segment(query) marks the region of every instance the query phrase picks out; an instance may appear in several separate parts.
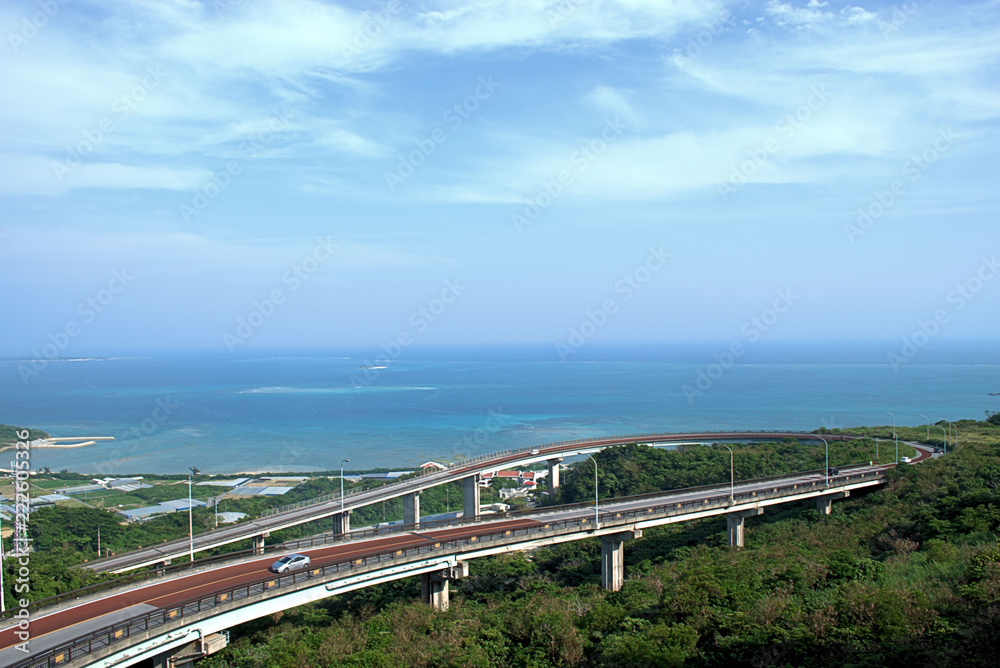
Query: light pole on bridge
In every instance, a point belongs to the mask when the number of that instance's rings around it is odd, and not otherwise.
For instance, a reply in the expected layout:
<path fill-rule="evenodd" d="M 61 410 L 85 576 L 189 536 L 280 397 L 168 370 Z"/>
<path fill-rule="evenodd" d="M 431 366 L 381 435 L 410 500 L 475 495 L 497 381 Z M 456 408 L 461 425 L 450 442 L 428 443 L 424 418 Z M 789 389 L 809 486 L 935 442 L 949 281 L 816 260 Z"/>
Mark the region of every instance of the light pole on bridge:
<path fill-rule="evenodd" d="M 189 550 L 190 562 L 194 561 L 193 523 L 193 511 L 192 488 L 192 475 L 189 475 L 188 479 L 189 497 L 188 501 L 189 515 Z"/>
<path fill-rule="evenodd" d="M 732 449 L 728 446 L 724 444 L 719 444 L 724 446 L 730 452 L 731 458 L 730 465 L 731 463 L 731 489 L 730 500 L 734 503 L 734 454 Z"/>
<path fill-rule="evenodd" d="M 954 440 L 951 445 L 953 450 L 958 447 L 958 425 L 950 420 L 944 420 L 944 418 L 938 418 L 938 420 L 943 420 L 949 424 L 951 428 L 955 430 Z M 947 455 L 948 449 L 949 448 L 945 447 L 944 451 Z"/>
<path fill-rule="evenodd" d="M 824 437 L 818 436 L 818 438 L 824 442 L 826 455 L 825 457 L 826 461 L 824 472 L 826 479 L 828 485 L 829 481 L 829 447 L 828 443 Z"/>
<path fill-rule="evenodd" d="M 929 433 L 930 419 L 929 417 L 924 415 L 918 414 L 919 417 L 923 417 L 928 421 L 925 423 L 926 429 L 926 439 L 929 440 Z"/>
<path fill-rule="evenodd" d="M 595 482 L 594 486 L 595 492 L 595 526 L 599 521 L 599 513 L 598 506 L 599 502 L 598 491 L 598 465 L 596 461 L 592 455 L 588 455 L 588 458 L 594 463 L 595 471 Z"/>
<path fill-rule="evenodd" d="M 896 453 L 895 454 L 895 461 L 898 465 L 899 460 L 898 449 L 898 438 L 896 434 L 896 417 L 894 413 L 887 411 L 885 412 L 893 416 L 893 436 L 895 444 Z"/>
<path fill-rule="evenodd" d="M 340 465 L 340 490 L 341 512 L 341 533 L 346 534 L 347 532 L 343 530 L 346 525 L 344 514 L 344 509 L 345 505 L 344 500 L 344 463 L 349 463 L 350 459 L 342 459 Z"/>

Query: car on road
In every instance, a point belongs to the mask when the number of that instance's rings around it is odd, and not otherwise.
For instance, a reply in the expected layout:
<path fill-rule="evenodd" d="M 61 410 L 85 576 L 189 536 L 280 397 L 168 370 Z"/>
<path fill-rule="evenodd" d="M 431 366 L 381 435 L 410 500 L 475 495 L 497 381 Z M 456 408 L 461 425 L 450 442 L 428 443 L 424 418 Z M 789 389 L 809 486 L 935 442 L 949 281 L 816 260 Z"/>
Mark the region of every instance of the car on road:
<path fill-rule="evenodd" d="M 273 572 L 281 574 L 307 568 L 311 565 L 311 561 L 310 557 L 300 554 L 291 554 L 282 557 L 271 565 L 269 569 Z"/>
<path fill-rule="evenodd" d="M 943 453 L 943 449 L 940 447 L 935 447 L 933 450 L 934 453 Z"/>
<path fill-rule="evenodd" d="M 911 462 L 911 458 L 909 457 L 904 456 L 899 460 L 903 463 L 909 463 Z"/>
<path fill-rule="evenodd" d="M 828 469 L 828 475 L 839 475 L 840 473 L 839 469 L 833 468 L 832 467 Z"/>

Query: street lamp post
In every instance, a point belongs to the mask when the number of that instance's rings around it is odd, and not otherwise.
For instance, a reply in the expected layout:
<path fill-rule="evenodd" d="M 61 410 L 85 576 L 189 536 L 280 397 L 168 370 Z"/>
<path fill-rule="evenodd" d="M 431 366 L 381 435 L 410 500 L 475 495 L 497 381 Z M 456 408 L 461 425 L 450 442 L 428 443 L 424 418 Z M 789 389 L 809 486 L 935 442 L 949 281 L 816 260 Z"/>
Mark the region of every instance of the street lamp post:
<path fill-rule="evenodd" d="M 929 442 L 929 432 L 930 418 L 927 416 L 918 414 L 919 417 L 923 417 L 927 420 L 926 427 L 926 438 Z"/>
<path fill-rule="evenodd" d="M 935 425 L 939 427 L 938 428 L 942 429 L 942 435 L 943 433 L 942 439 L 943 443 L 946 443 L 946 439 L 947 433 L 946 428 L 940 425 Z"/>
<path fill-rule="evenodd" d="M 724 444 L 719 444 L 729 450 L 731 457 L 731 489 L 730 500 L 734 502 L 734 455 L 732 449 Z"/>
<path fill-rule="evenodd" d="M 344 486 L 343 467 L 344 463 L 349 463 L 350 459 L 342 459 L 340 465 L 340 489 L 341 511 L 341 527 L 342 533 L 346 533 L 343 528 L 346 526 L 344 514 Z"/>
<path fill-rule="evenodd" d="M 957 425 L 954 423 L 949 421 L 942 418 L 938 418 L 943 420 L 948 423 L 953 430 L 953 444 L 952 442 L 953 449 L 957 448 L 958 442 L 958 434 Z"/>
<path fill-rule="evenodd" d="M 879 443 L 877 435 L 875 438 L 876 450 L 876 464 L 880 463 L 879 462 L 879 456 L 878 449 Z"/>
<path fill-rule="evenodd" d="M 957 437 L 957 425 L 943 418 L 938 417 L 938 419 L 945 422 L 949 425 L 949 440 L 952 440 L 951 433 L 954 428 L 953 447 L 957 447 L 958 440 Z M 947 449 L 947 443 L 944 449 L 946 455 Z"/>
<path fill-rule="evenodd" d="M 192 490 L 192 476 L 189 475 L 188 481 L 189 493 L 189 551 L 190 561 L 194 562 L 193 526 L 193 513 Z"/>
<path fill-rule="evenodd" d="M 595 483 L 594 487 L 595 491 L 595 526 L 599 520 L 599 513 L 598 506 L 599 502 L 598 491 L 598 465 L 595 459 L 590 455 L 587 456 L 594 463 L 595 469 Z"/>
<path fill-rule="evenodd" d="M 828 443 L 825 438 L 821 437 L 817 437 L 825 443 L 826 460 L 826 466 L 824 471 L 826 479 L 828 485 L 829 479 L 829 448 Z"/>
<path fill-rule="evenodd" d="M 898 438 L 896 434 L 896 417 L 894 413 L 886 411 L 886 413 L 893 416 L 893 436 L 895 444 L 895 451 L 896 449 L 895 457 L 895 461 L 898 465 L 899 460 L 898 449 Z"/>
<path fill-rule="evenodd" d="M 0 530 L 0 615 L 6 612 L 5 604 L 5 593 L 3 582 L 3 557 L 2 530 Z"/>

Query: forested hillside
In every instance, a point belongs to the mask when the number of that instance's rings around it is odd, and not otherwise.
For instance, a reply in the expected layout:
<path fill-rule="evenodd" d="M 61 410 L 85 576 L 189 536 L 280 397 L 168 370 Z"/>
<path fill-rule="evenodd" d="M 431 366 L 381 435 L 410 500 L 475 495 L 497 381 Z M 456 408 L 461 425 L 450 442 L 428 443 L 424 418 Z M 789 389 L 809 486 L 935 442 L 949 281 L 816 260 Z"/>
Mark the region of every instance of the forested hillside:
<path fill-rule="evenodd" d="M 43 431 L 35 429 L 28 429 L 21 427 L 16 427 L 4 424 L 0 424 L 0 445 L 13 444 L 20 440 L 17 435 L 20 431 L 28 431 L 29 436 L 29 440 L 48 438 L 49 434 Z"/>
<path fill-rule="evenodd" d="M 599 589 L 599 542 L 593 539 L 500 558 L 471 561 L 471 576 L 454 586 L 451 611 L 438 614 L 420 602 L 417 578 L 363 590 L 232 629 L 231 648 L 198 664 L 207 668 L 266 666 L 721 666 L 740 665 L 763 666 L 997 666 L 996 646 L 1000 645 L 1000 427 L 963 420 L 960 449 L 943 458 L 916 465 L 899 465 L 885 489 L 835 503 L 832 516 L 819 517 L 813 504 L 780 507 L 748 522 L 746 549 L 734 550 L 725 546 L 724 521 L 718 518 L 650 530 L 627 548 L 626 583 L 621 592 L 609 593 Z M 691 484 L 728 478 L 730 454 L 723 448 L 693 448 L 674 454 L 628 445 L 595 457 L 606 477 L 604 494 L 640 492 L 669 480 Z M 736 478 L 763 474 L 800 454 L 789 444 L 735 448 Z M 586 459 L 567 478 L 566 499 L 593 494 L 593 463 Z"/>

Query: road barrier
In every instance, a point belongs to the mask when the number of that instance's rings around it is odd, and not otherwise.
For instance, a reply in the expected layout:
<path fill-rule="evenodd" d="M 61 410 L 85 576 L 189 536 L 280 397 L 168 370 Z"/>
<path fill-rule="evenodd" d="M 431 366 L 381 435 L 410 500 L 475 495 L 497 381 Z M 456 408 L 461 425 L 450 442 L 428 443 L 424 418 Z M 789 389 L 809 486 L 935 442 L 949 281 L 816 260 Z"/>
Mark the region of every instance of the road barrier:
<path fill-rule="evenodd" d="M 271 575 L 251 583 L 216 591 L 206 596 L 197 597 L 166 608 L 158 609 L 83 635 L 10 666 L 10 668 L 57 668 L 74 660 L 123 642 L 139 634 L 162 628 L 165 632 L 183 627 L 195 615 L 220 608 L 233 609 L 237 603 L 255 596 L 270 594 L 281 595 L 296 589 L 325 584 L 327 579 L 343 573 L 359 574 L 388 563 L 396 565 L 418 560 L 432 553 L 449 555 L 477 551 L 481 552 L 491 545 L 516 543 L 549 535 L 583 534 L 569 540 L 588 538 L 596 528 L 609 529 L 635 525 L 638 520 L 648 521 L 709 510 L 738 510 L 740 505 L 789 496 L 798 496 L 809 491 L 834 491 L 851 483 L 871 482 L 885 477 L 885 471 L 866 471 L 862 473 L 845 473 L 820 480 L 791 482 L 758 491 L 742 491 L 730 496 L 728 484 L 707 487 L 721 493 L 695 500 L 677 501 L 676 497 L 707 489 L 691 488 L 666 494 L 662 493 L 608 500 L 609 504 L 646 499 L 662 501 L 643 508 L 620 510 L 612 508 L 600 511 L 597 519 L 590 516 L 547 521 L 542 516 L 535 525 L 491 531 L 487 525 L 484 532 L 436 542 L 430 537 L 425 544 L 358 557 L 286 575 Z M 589 504 L 575 504 L 567 509 L 573 513 Z M 756 483 L 767 482 L 766 478 L 746 482 Z"/>

